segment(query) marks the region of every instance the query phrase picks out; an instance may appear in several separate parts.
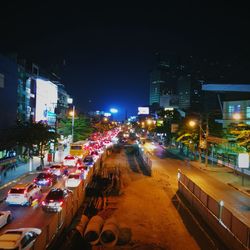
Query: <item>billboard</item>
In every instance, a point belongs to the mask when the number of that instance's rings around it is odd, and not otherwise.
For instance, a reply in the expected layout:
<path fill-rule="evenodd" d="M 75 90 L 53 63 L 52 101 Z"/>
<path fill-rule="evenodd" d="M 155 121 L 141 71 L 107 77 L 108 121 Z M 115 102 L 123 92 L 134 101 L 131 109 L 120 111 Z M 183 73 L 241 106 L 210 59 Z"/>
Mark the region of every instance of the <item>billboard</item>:
<path fill-rule="evenodd" d="M 149 107 L 138 107 L 138 115 L 148 115 L 149 113 Z"/>
<path fill-rule="evenodd" d="M 57 104 L 58 96 L 57 85 L 49 81 L 46 81 L 42 79 L 37 79 L 36 82 L 36 103 L 35 116 L 35 120 L 36 122 L 43 121 L 47 122 L 49 126 L 54 126 L 56 121 L 56 117 L 55 110 Z"/>

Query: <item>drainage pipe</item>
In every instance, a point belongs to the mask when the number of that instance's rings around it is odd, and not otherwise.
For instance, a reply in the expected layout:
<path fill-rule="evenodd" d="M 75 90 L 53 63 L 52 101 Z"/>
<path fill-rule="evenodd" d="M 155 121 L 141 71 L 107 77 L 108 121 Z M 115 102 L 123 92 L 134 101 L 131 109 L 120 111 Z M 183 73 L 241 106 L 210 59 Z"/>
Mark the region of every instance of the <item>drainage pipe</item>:
<path fill-rule="evenodd" d="M 99 237 L 104 223 L 104 219 L 101 216 L 97 215 L 91 218 L 88 224 L 84 233 L 84 239 L 92 245 L 96 245 L 99 241 Z"/>
<path fill-rule="evenodd" d="M 102 231 L 100 235 L 100 242 L 103 246 L 107 247 L 111 247 L 115 246 L 118 240 L 119 232 L 119 227 L 115 218 L 114 217 L 110 217 L 112 218 L 108 218 L 105 222 Z"/>

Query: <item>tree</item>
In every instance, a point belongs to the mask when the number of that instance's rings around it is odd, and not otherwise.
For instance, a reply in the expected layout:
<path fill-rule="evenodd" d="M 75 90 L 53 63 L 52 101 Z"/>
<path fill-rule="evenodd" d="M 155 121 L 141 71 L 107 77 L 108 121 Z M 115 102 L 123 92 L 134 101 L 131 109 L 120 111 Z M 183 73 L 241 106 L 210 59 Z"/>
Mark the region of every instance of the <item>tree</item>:
<path fill-rule="evenodd" d="M 244 151 L 249 152 L 250 150 L 250 125 L 244 124 L 245 123 L 241 123 L 237 124 L 230 124 L 230 125 L 227 130 L 227 137 L 229 140 L 234 142 L 235 146 L 234 146 L 237 151 Z"/>
<path fill-rule="evenodd" d="M 77 141 L 84 140 L 89 137 L 93 130 L 92 126 L 91 125 L 90 120 L 86 117 L 81 114 L 74 118 L 74 141 Z M 57 132 L 61 135 L 68 136 L 72 134 L 72 118 L 68 117 L 66 117 L 59 122 Z"/>
<path fill-rule="evenodd" d="M 48 125 L 42 122 L 37 123 L 31 122 L 27 122 L 23 123 L 17 123 L 17 125 L 8 129 L 5 138 L 9 138 L 9 144 L 1 145 L 8 148 L 13 147 L 17 147 L 25 149 L 21 151 L 21 155 L 25 157 L 32 158 L 36 150 L 41 160 L 41 165 L 44 166 L 44 159 L 46 150 L 48 150 L 50 142 L 56 143 L 58 136 Z"/>

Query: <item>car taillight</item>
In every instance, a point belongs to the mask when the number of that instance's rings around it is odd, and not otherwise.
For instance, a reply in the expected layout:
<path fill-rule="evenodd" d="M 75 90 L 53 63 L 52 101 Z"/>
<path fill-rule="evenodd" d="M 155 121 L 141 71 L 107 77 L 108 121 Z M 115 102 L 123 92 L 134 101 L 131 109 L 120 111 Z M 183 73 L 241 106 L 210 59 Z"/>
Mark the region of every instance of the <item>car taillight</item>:
<path fill-rule="evenodd" d="M 59 204 L 61 207 L 63 205 L 63 201 L 60 201 Z"/>

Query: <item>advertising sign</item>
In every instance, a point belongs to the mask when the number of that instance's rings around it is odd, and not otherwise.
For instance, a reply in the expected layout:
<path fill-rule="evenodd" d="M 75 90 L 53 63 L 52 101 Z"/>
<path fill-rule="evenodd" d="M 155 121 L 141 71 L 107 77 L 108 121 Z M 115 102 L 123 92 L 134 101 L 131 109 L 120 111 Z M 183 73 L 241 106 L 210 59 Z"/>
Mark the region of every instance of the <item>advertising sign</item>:
<path fill-rule="evenodd" d="M 41 121 L 45 121 L 51 126 L 55 125 L 55 116 L 56 118 L 55 110 L 57 103 L 58 98 L 57 85 L 53 84 L 52 82 L 43 80 L 41 79 L 37 79 L 36 82 L 36 102 L 35 117 L 35 121 L 37 122 Z"/>
<path fill-rule="evenodd" d="M 241 168 L 249 168 L 249 154 L 247 153 L 239 153 L 238 156 L 238 167 Z"/>
<path fill-rule="evenodd" d="M 138 107 L 138 115 L 148 115 L 149 113 L 149 107 Z"/>

